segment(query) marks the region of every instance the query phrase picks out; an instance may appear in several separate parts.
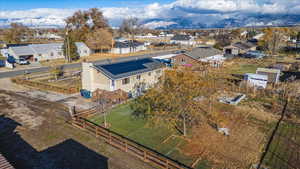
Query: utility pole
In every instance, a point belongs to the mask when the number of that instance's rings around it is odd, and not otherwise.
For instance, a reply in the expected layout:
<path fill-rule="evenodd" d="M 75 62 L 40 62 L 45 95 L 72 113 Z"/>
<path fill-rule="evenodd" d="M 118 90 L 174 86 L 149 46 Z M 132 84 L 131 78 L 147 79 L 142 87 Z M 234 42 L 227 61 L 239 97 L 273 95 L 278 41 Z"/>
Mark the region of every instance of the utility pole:
<path fill-rule="evenodd" d="M 66 34 L 66 38 L 67 38 L 66 40 L 67 42 L 65 47 L 66 49 L 65 48 L 66 52 L 65 55 L 66 53 L 66 58 L 68 62 L 71 62 L 70 52 L 70 48 L 69 35 L 69 31 L 67 28 Z"/>
<path fill-rule="evenodd" d="M 69 64 L 71 61 L 71 57 L 70 54 L 71 56 L 70 51 L 70 43 L 69 36 L 67 36 L 67 40 L 68 52 L 68 60 Z"/>

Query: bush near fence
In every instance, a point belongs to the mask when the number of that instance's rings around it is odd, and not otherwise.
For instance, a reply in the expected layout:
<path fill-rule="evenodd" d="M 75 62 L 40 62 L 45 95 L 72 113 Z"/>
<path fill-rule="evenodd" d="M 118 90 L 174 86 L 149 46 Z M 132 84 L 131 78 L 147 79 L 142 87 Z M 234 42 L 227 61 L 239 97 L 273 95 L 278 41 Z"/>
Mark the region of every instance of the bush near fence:
<path fill-rule="evenodd" d="M 11 80 L 17 84 L 23 85 L 35 88 L 43 90 L 51 91 L 66 94 L 72 94 L 77 93 L 81 90 L 79 88 L 71 87 L 72 88 L 67 88 L 55 86 L 45 83 L 34 81 L 27 80 L 20 78 L 15 78 Z"/>
<path fill-rule="evenodd" d="M 177 161 L 165 156 L 162 154 L 144 146 L 140 144 L 108 129 L 98 125 L 80 116 L 74 116 L 72 121 L 72 125 L 77 127 L 81 129 L 83 129 L 91 134 L 96 135 L 94 136 L 103 140 L 108 144 L 114 147 L 132 155 L 148 163 L 160 168 L 169 169 L 192 169 L 192 168 L 181 163 Z M 87 112 L 83 114 L 85 116 L 90 113 Z"/>

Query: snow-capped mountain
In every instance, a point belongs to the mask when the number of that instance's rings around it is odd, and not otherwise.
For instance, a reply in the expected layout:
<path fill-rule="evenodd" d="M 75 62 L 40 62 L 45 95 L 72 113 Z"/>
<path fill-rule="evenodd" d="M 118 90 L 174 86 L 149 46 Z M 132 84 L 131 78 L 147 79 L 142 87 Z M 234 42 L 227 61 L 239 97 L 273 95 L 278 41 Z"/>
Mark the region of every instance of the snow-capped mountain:
<path fill-rule="evenodd" d="M 109 7 L 100 9 L 113 27 L 118 27 L 124 18 L 132 17 L 136 17 L 140 19 L 144 27 L 155 29 L 161 28 L 168 29 L 179 29 L 216 28 L 238 27 L 253 26 L 280 26 L 295 25 L 300 23 L 300 1 L 296 0 L 289 2 L 286 0 L 263 0 L 269 3 L 257 3 L 261 0 L 180 0 L 174 0 L 174 2 L 167 4 L 154 3 L 140 7 L 135 7 L 131 8 L 127 7 Z M 0 11 L 0 27 L 7 27 L 13 22 L 21 23 L 27 26 L 34 27 L 64 27 L 65 23 L 64 20 L 73 14 L 78 9 L 46 8 L 37 8 L 36 9 L 9 11 Z M 80 9 L 84 11 L 88 9 Z"/>
<path fill-rule="evenodd" d="M 300 24 L 300 15 L 233 15 L 228 18 L 224 18 L 206 19 L 204 18 L 202 19 L 190 17 L 180 18 L 173 18 L 165 19 L 155 18 L 157 19 L 144 20 L 143 22 L 145 26 L 151 25 L 151 28 L 162 29 L 190 29 L 213 28 L 218 28 L 241 27 L 250 27 L 255 26 L 253 27 L 268 26 L 291 26 Z"/>
<path fill-rule="evenodd" d="M 154 29 L 189 29 L 212 28 L 218 28 L 239 27 L 262 26 L 285 26 L 296 25 L 300 24 L 300 15 L 243 15 L 233 14 L 224 18 L 219 18 L 216 16 L 189 17 L 171 18 L 157 18 L 141 20 L 144 27 Z M 14 22 L 21 23 L 27 26 L 34 27 L 57 27 L 57 28 L 65 26 L 64 18 L 49 17 L 48 16 L 44 17 L 29 18 L 31 17 L 23 18 L 18 18 L 0 19 L 0 27 L 8 27 L 10 23 Z M 118 26 L 118 23 L 112 23 L 112 26 Z"/>

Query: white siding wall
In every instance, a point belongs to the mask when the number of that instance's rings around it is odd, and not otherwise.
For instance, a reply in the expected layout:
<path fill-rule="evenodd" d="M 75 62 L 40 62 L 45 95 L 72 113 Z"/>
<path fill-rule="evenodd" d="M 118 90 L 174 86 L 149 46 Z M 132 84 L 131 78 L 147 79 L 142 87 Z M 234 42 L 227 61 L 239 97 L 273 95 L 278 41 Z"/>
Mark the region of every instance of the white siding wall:
<path fill-rule="evenodd" d="M 80 57 L 84 57 L 88 56 L 92 54 L 91 50 L 87 47 L 80 47 L 80 49 L 79 47 L 77 51 Z"/>

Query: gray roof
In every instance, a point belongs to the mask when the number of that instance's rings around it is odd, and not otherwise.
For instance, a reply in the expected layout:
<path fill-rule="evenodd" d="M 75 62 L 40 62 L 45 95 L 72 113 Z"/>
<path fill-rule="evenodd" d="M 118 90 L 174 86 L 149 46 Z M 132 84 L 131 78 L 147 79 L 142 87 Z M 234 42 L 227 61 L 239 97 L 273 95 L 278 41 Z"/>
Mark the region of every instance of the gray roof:
<path fill-rule="evenodd" d="M 18 56 L 22 56 L 38 54 L 48 53 L 52 51 L 61 51 L 63 46 L 63 43 L 50 43 L 46 44 L 31 44 L 20 46 L 14 46 L 10 47 L 13 52 Z M 75 42 L 75 46 L 76 44 L 77 48 L 80 48 L 84 46 L 87 47 L 83 42 Z"/>
<path fill-rule="evenodd" d="M 199 48 L 195 48 L 191 51 L 184 54 L 187 55 L 197 60 L 201 59 L 202 58 L 210 57 L 212 56 L 219 55 L 223 54 L 223 52 L 219 50 L 212 47 L 197 47 Z"/>
<path fill-rule="evenodd" d="M 63 43 L 51 43 L 47 44 L 33 44 L 28 46 L 31 47 L 35 52 L 36 53 L 47 53 L 54 50 L 57 51 L 63 50 L 62 49 Z"/>
<path fill-rule="evenodd" d="M 14 47 L 10 47 L 12 51 L 13 51 L 15 55 L 20 56 L 33 55 L 35 53 L 34 50 L 27 45 L 28 46 L 20 46 Z"/>
<path fill-rule="evenodd" d="M 238 42 L 234 44 L 233 45 L 233 46 L 239 48 L 243 50 L 246 50 L 251 48 L 255 46 L 256 46 L 256 45 L 250 42 Z"/>
<path fill-rule="evenodd" d="M 117 41 L 114 43 L 114 48 L 128 48 L 132 47 L 130 48 L 135 48 L 139 46 L 143 46 L 144 44 L 144 43 L 137 41 L 133 40 L 135 41 L 125 41 L 121 42 Z"/>
<path fill-rule="evenodd" d="M 94 68 L 100 71 L 109 78 L 113 80 L 115 80 L 125 78 L 131 76 L 136 75 L 154 70 L 164 67 L 164 64 L 163 64 L 156 60 L 151 58 L 144 58 L 142 59 L 137 59 L 126 61 L 119 62 L 115 63 L 98 65 L 94 65 Z"/>
<path fill-rule="evenodd" d="M 191 37 L 188 35 L 175 35 L 175 36 L 170 39 L 172 40 L 185 41 L 191 40 Z"/>

